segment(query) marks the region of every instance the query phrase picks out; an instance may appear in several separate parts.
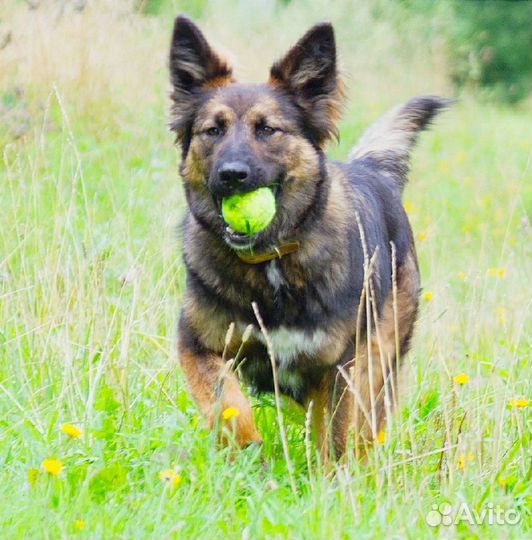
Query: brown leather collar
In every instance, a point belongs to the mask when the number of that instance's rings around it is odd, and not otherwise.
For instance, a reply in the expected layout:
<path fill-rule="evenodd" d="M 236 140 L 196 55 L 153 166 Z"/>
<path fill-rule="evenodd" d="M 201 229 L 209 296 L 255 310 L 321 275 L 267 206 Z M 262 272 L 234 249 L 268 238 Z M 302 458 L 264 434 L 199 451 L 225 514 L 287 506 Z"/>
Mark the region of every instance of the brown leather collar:
<path fill-rule="evenodd" d="M 236 251 L 236 253 L 242 261 L 248 264 L 257 264 L 268 261 L 281 258 L 286 255 L 294 252 L 298 250 L 301 243 L 297 242 L 288 242 L 267 252 L 261 253 L 254 253 L 243 251 Z"/>

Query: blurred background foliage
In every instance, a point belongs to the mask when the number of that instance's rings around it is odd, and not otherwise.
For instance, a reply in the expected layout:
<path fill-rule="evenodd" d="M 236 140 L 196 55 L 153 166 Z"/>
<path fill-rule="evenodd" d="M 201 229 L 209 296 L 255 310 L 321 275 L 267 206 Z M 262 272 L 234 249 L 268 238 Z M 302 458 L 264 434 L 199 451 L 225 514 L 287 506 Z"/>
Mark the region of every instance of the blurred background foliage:
<path fill-rule="evenodd" d="M 136 108 L 141 102 L 159 113 L 166 104 L 168 43 L 173 19 L 177 13 L 186 13 L 198 22 L 215 47 L 234 64 L 237 77 L 242 81 L 265 80 L 268 66 L 310 26 L 320 20 L 329 19 L 335 26 L 342 71 L 347 84 L 350 113 L 355 111 L 361 127 L 391 106 L 416 94 L 438 93 L 513 106 L 522 105 L 531 92 L 531 0 L 232 0 L 0 0 L 0 119 L 16 139 L 25 133 L 36 116 L 35 103 L 42 107 L 54 85 L 64 95 L 65 103 L 72 105 L 77 113 L 89 113 L 97 105 L 101 113 Z"/>
<path fill-rule="evenodd" d="M 454 23 L 450 29 L 448 39 L 452 63 L 451 75 L 454 85 L 459 89 L 468 87 L 481 92 L 488 97 L 505 102 L 514 103 L 529 95 L 530 89 L 532 56 L 531 51 L 531 5 L 529 1 L 515 0 L 498 1 L 490 0 L 463 1 L 455 0 L 452 5 L 454 17 Z"/>
<path fill-rule="evenodd" d="M 529 95 L 531 90 L 532 62 L 531 2 L 527 0 L 400 0 L 394 8 L 389 1 L 378 1 L 370 2 L 373 6 L 375 19 L 387 19 L 392 12 L 407 21 L 414 17 L 426 18 L 428 27 L 430 22 L 439 13 L 446 12 L 449 24 L 443 25 L 438 29 L 448 48 L 449 76 L 457 92 L 467 89 L 477 93 L 483 98 L 509 103 L 515 103 Z M 173 10 L 176 3 L 169 0 L 136 0 L 135 8 L 146 15 L 161 15 Z M 208 12 L 210 3 L 206 0 L 184 0 L 178 4 L 182 10 L 195 18 L 200 18 Z M 301 6 L 306 0 L 273 0 L 277 8 L 282 9 L 292 4 Z M 351 4 L 356 9 L 356 1 Z M 327 19 L 327 12 L 322 16 Z"/>

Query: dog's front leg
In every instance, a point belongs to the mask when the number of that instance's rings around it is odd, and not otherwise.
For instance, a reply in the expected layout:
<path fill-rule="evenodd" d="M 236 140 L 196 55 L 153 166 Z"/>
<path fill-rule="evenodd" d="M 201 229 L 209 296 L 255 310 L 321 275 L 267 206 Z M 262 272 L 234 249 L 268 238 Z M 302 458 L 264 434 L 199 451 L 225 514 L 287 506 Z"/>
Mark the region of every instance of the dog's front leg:
<path fill-rule="evenodd" d="M 208 421 L 210 428 L 219 426 L 225 430 L 231 430 L 239 446 L 244 447 L 252 443 L 261 443 L 262 440 L 256 428 L 250 403 L 241 390 L 240 384 L 235 374 L 222 359 L 221 356 L 203 347 L 184 318 L 180 322 L 179 356 L 181 365 L 191 392 L 195 400 Z"/>

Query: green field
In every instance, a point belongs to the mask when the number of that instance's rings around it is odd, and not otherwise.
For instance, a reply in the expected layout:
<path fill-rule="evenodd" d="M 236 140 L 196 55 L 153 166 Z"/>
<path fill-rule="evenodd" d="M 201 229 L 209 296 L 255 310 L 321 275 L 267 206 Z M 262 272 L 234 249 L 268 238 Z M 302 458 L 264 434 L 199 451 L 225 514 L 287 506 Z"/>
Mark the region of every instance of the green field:
<path fill-rule="evenodd" d="M 414 344 L 403 371 L 400 408 L 366 464 L 351 461 L 330 471 L 321 469 L 315 448 L 306 439 L 305 412 L 287 402 L 282 404 L 294 477 L 291 483 L 271 397 L 255 398 L 257 424 L 266 441 L 261 449 L 219 448 L 188 395 L 176 358 L 176 325 L 185 282 L 177 227 L 186 207 L 177 171 L 179 156 L 167 127 L 166 56 L 173 16 L 183 5 L 174 1 L 156 17 L 134 14 L 128 2 L 95 2 L 84 11 L 58 14 L 56 2 L 32 11 L 22 2 L 9 0 L 0 7 L 0 22 L 11 31 L 11 42 L 0 51 L 0 493 L 0 538 L 160 539 L 525 538 L 531 534 L 531 271 L 530 103 L 509 107 L 482 101 L 468 93 L 425 134 L 415 152 L 405 203 L 415 232 L 422 275 L 422 304 Z M 383 2 L 353 3 L 315 1 L 269 7 L 268 3 L 215 2 L 202 16 L 204 29 L 237 63 L 245 79 L 263 79 L 271 62 L 310 24 L 327 16 L 334 23 L 349 90 L 339 145 L 331 145 L 330 156 L 343 159 L 365 127 L 393 105 L 421 93 L 451 94 L 445 48 L 431 28 L 447 24 L 444 8 L 431 19 L 402 21 L 398 2 L 376 15 Z M 450 525 L 429 526 L 425 517 L 443 502 L 477 512 L 511 510 L 504 525 L 464 519 Z M 67 423 L 82 430 L 69 436 L 61 429 Z M 45 462 L 46 458 L 60 460 L 62 471 Z"/>

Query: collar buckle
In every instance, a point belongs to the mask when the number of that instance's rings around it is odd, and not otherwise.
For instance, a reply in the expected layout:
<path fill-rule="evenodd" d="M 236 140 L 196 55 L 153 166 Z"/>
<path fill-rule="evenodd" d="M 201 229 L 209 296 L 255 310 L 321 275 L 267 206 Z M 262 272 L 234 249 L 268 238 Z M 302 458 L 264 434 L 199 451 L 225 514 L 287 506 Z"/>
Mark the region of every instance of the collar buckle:
<path fill-rule="evenodd" d="M 276 259 L 280 259 L 284 256 L 294 252 L 298 250 L 300 246 L 300 242 L 296 241 L 294 242 L 288 242 L 280 246 L 276 246 L 270 251 L 262 253 L 248 253 L 237 251 L 236 253 L 240 260 L 248 264 L 258 264 Z"/>

